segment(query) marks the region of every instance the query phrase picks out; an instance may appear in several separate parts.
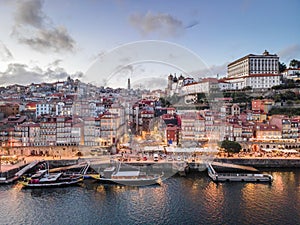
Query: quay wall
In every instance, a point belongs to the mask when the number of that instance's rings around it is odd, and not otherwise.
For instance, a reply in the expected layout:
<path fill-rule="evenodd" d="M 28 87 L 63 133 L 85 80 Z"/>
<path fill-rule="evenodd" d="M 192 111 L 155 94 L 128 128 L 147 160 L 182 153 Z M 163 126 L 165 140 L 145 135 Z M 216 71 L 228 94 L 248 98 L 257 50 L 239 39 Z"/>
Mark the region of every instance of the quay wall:
<path fill-rule="evenodd" d="M 28 156 L 47 156 L 60 157 L 58 156 L 65 157 L 73 157 L 77 155 L 80 152 L 81 155 L 85 155 L 88 154 L 91 149 L 97 148 L 97 146 L 22 146 L 18 147 L 0 147 L 0 153 L 4 155 L 14 155 L 27 157 Z"/>
<path fill-rule="evenodd" d="M 215 161 L 223 163 L 230 163 L 239 165 L 250 166 L 257 168 L 300 168 L 300 159 L 286 158 L 279 158 L 281 159 L 275 158 L 250 158 L 252 159 L 246 158 L 217 158 L 213 160 Z"/>
<path fill-rule="evenodd" d="M 273 158 L 217 158 L 213 160 L 222 163 L 227 163 L 239 165 L 250 166 L 257 168 L 300 168 L 300 159 L 284 158 L 279 159 Z M 48 160 L 50 168 L 66 166 L 77 164 L 77 163 L 82 161 L 83 160 L 74 159 L 70 159 L 68 160 Z M 5 177 L 9 178 L 14 176 L 14 174 L 20 170 L 24 165 L 23 165 L 18 168 L 15 168 L 5 172 L 0 173 L 0 177 Z M 195 163 L 189 163 L 189 167 L 192 169 Z M 169 164 L 172 165 L 172 163 Z M 129 163 L 131 162 L 126 162 Z"/>

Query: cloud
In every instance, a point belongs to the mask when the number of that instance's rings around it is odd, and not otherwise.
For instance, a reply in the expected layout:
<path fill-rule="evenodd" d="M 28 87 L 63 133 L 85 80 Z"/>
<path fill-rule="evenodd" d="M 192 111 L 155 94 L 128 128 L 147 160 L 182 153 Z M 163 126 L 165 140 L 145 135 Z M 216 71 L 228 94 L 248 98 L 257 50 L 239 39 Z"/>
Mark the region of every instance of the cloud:
<path fill-rule="evenodd" d="M 58 80 L 64 80 L 69 76 L 75 79 L 84 77 L 82 72 L 77 72 L 73 74 L 70 74 L 66 72 L 63 68 L 59 67 L 42 69 L 42 68 L 36 66 L 32 68 L 25 64 L 13 63 L 9 64 L 8 64 L 7 68 L 4 72 L 0 72 L 0 83 L 3 85 L 19 84 L 23 85 L 27 85 L 33 82 L 37 83 L 48 82 L 54 82 Z"/>
<path fill-rule="evenodd" d="M 47 17 L 43 11 L 42 10 L 42 5 L 43 5 L 42 1 L 32 0 L 28 1 L 19 1 L 17 4 L 16 8 L 15 21 L 17 25 L 30 25 L 37 28 L 40 28 L 44 26 L 44 21 Z"/>
<path fill-rule="evenodd" d="M 137 88 L 150 90 L 154 90 L 159 89 L 164 90 L 167 86 L 167 78 L 153 77 L 146 77 L 144 78 L 143 78 L 136 80 L 133 82 L 132 83 L 133 88 L 137 89 Z"/>
<path fill-rule="evenodd" d="M 135 28 L 143 35 L 148 35 L 151 33 L 157 33 L 162 36 L 176 36 L 183 32 L 184 28 L 182 21 L 179 20 L 168 14 L 163 13 L 159 13 L 155 14 L 149 11 L 144 15 L 137 13 L 130 15 L 129 20 L 130 24 Z"/>
<path fill-rule="evenodd" d="M 69 51 L 71 52 L 75 50 L 75 41 L 70 35 L 67 30 L 64 26 L 54 26 L 50 18 L 42 11 L 43 1 L 39 0 L 28 0 L 26 1 L 18 1 L 17 4 L 15 14 L 14 16 L 15 24 L 13 28 L 12 35 L 14 37 L 21 43 L 27 45 L 33 49 L 41 52 L 45 52 L 49 51 L 56 52 Z"/>
<path fill-rule="evenodd" d="M 3 61 L 9 61 L 14 59 L 13 55 L 12 54 L 8 48 L 0 41 L 0 60 Z"/>
<path fill-rule="evenodd" d="M 227 73 L 227 65 L 230 63 L 228 62 L 221 65 L 212 65 L 204 69 L 196 71 L 194 71 L 190 73 L 192 77 L 196 78 L 195 79 L 199 78 L 212 77 L 217 77 L 215 76 L 219 75 L 219 78 L 224 77 Z"/>
<path fill-rule="evenodd" d="M 48 67 L 55 67 L 59 66 L 59 64 L 63 61 L 60 59 L 58 59 L 54 61 L 53 62 L 48 64 Z"/>
<path fill-rule="evenodd" d="M 18 38 L 19 42 L 25 44 L 38 51 L 45 52 L 49 50 L 55 52 L 61 52 L 62 50 L 71 52 L 74 50 L 74 46 L 75 42 L 64 27 L 57 27 L 54 29 L 50 29 L 46 30 L 42 29 L 38 29 L 33 37 L 27 37 L 19 33 Z"/>
<path fill-rule="evenodd" d="M 227 72 L 227 65 L 230 63 L 228 62 L 226 63 L 225 63 L 221 65 L 213 65 L 209 67 L 209 69 L 213 75 L 215 75 L 219 74 L 221 76 L 225 76 Z"/>
<path fill-rule="evenodd" d="M 297 58 L 299 59 L 300 55 L 300 45 L 298 44 L 293 44 L 295 45 L 291 45 L 281 50 L 277 53 L 280 58 L 281 58 L 280 61 L 282 60 L 288 63 L 289 63 L 290 60 Z"/>

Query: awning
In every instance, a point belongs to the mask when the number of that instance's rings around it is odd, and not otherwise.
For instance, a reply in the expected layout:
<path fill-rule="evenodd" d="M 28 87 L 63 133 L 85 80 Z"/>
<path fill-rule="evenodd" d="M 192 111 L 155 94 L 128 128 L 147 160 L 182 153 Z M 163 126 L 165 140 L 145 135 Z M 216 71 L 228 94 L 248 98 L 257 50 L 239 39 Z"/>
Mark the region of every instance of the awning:
<path fill-rule="evenodd" d="M 205 148 L 182 148 L 166 147 L 166 151 L 168 152 L 177 153 L 209 153 L 213 152 L 215 153 L 219 151 L 217 149 Z"/>
<path fill-rule="evenodd" d="M 164 147 L 162 146 L 145 146 L 143 149 L 143 151 L 152 152 L 163 152 L 164 151 Z"/>
<path fill-rule="evenodd" d="M 277 150 L 282 152 L 285 153 L 298 153 L 298 151 L 293 149 L 279 149 L 281 150 Z"/>

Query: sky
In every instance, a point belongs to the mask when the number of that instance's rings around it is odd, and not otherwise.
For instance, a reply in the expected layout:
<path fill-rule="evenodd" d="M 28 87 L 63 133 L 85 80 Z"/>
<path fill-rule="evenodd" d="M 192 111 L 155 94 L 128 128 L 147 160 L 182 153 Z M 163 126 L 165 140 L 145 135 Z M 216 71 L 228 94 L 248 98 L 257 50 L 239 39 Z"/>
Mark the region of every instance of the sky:
<path fill-rule="evenodd" d="M 193 0 L 188 1 L 180 0 L 165 1 L 159 0 L 146 1 L 116 0 L 0 0 L 0 85 L 4 86 L 16 83 L 24 85 L 32 83 L 62 81 L 68 76 L 99 85 L 117 87 L 126 87 L 128 77 L 134 86 L 154 89 L 166 86 L 167 76 L 171 73 L 182 73 L 187 76 L 191 75 L 196 78 L 204 76 L 226 76 L 226 68 L 227 64 L 248 54 L 261 54 L 266 50 L 280 57 L 280 61 L 288 64 L 291 59 L 300 59 L 300 1 L 296 0 L 226 0 Z"/>

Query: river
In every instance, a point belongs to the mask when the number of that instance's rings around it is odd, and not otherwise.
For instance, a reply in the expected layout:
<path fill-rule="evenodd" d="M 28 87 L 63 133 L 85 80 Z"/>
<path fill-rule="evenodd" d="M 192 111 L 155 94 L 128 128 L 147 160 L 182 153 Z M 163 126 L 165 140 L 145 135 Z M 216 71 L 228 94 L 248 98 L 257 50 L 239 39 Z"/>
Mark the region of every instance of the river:
<path fill-rule="evenodd" d="M 40 224 L 44 225 L 51 224 L 75 225 L 80 224 L 169 224 L 263 224 L 293 225 L 300 223 L 300 169 L 268 171 L 274 178 L 273 184 L 253 183 L 224 183 L 216 184 L 210 180 L 205 172 L 194 172 L 185 177 L 175 176 L 166 180 L 162 185 L 156 185 L 145 187 L 130 187 L 108 184 L 96 184 L 88 181 L 77 187 L 25 190 L 18 185 L 0 186 L 0 224 Z"/>

